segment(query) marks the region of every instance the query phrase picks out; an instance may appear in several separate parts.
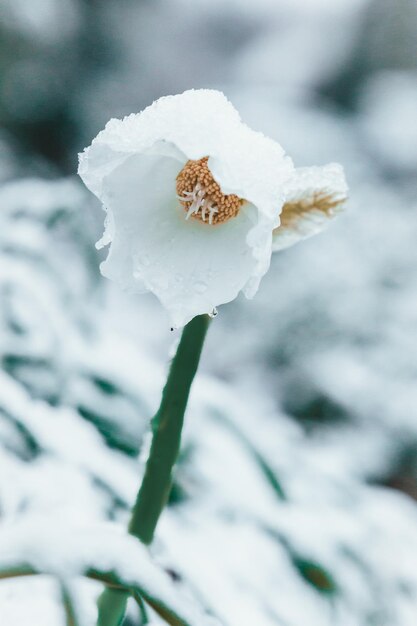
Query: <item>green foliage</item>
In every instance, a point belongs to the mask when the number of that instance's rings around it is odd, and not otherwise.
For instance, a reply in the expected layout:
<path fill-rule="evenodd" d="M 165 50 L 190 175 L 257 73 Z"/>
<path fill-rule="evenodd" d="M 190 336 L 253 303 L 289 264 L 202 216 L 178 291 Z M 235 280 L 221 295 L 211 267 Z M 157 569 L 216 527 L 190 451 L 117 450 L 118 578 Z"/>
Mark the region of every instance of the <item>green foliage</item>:
<path fill-rule="evenodd" d="M 279 500 L 285 500 L 286 498 L 284 490 L 275 470 L 266 458 L 258 449 L 252 440 L 233 422 L 224 414 L 216 410 L 212 411 L 212 416 L 226 426 L 228 430 L 230 430 L 245 448 L 257 465 L 264 477 L 267 483 L 272 489 L 274 493 Z"/>
<path fill-rule="evenodd" d="M 125 580 L 116 572 L 91 567 L 86 570 L 84 575 L 88 578 L 104 583 L 109 589 L 110 597 L 117 596 L 123 598 L 132 596 L 138 604 L 142 617 L 142 624 L 146 624 L 143 619 L 146 615 L 146 609 L 143 603 L 147 604 L 168 624 L 172 626 L 195 626 L 169 606 L 152 586 L 139 582 L 135 584 Z M 9 566 L 0 570 L 0 580 L 46 574 L 50 573 L 37 568 L 29 564 L 19 563 L 14 566 Z M 61 595 L 63 607 L 67 618 L 67 626 L 79 626 L 76 608 L 67 587 L 61 586 Z M 106 612 L 110 607 L 106 605 Z"/>
<path fill-rule="evenodd" d="M 117 386 L 117 385 L 108 379 L 106 379 L 96 376 L 92 376 L 91 380 L 96 387 L 105 394 L 112 396 L 122 394 L 121 390 Z"/>
<path fill-rule="evenodd" d="M 284 407 L 287 412 L 298 420 L 308 432 L 320 427 L 336 425 L 350 422 L 352 418 L 350 414 L 345 408 L 328 396 L 316 390 L 304 397 L 300 390 L 293 389 L 288 392 L 284 402 Z"/>
<path fill-rule="evenodd" d="M 293 563 L 304 580 L 320 592 L 327 595 L 334 595 L 337 591 L 337 586 L 335 581 L 332 576 L 327 570 L 317 563 L 313 561 L 299 557 L 293 556 Z"/>
<path fill-rule="evenodd" d="M 116 422 L 88 408 L 82 406 L 78 406 L 77 409 L 80 415 L 86 420 L 92 423 L 97 429 L 103 437 L 106 443 L 110 448 L 119 450 L 132 457 L 136 457 L 139 451 L 139 442 L 133 439 L 119 427 Z"/>
<path fill-rule="evenodd" d="M 2 407 L 0 407 L 0 418 L 9 423 L 18 435 L 22 445 L 13 451 L 24 461 L 31 461 L 37 457 L 41 453 L 42 449 L 37 440 L 28 428 L 16 417 Z"/>

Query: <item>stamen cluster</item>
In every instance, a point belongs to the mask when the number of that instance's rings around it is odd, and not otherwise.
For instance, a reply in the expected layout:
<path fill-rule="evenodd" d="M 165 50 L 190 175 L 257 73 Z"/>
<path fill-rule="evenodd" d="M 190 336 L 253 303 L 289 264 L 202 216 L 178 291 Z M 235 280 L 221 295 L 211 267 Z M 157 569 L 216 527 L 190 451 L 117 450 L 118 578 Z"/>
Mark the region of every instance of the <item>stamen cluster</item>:
<path fill-rule="evenodd" d="M 244 200 L 233 194 L 225 195 L 218 184 L 214 179 L 208 167 L 208 156 L 195 161 L 189 160 L 178 175 L 176 185 L 177 197 L 184 208 L 187 212 L 186 219 L 192 217 L 212 225 L 228 221 L 230 219 L 237 216 Z"/>

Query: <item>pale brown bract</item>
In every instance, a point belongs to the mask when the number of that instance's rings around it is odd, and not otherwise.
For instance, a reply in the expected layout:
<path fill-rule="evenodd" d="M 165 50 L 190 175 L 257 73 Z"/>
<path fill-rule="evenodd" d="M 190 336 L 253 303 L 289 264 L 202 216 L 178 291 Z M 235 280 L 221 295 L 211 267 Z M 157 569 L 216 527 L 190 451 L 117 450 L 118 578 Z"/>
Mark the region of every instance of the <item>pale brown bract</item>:
<path fill-rule="evenodd" d="M 283 229 L 289 229 L 296 230 L 304 221 L 318 217 L 331 218 L 340 210 L 346 201 L 346 195 L 330 193 L 324 190 L 320 190 L 315 192 L 287 202 L 284 205 L 280 217 L 280 226 L 273 230 L 275 233 Z"/>

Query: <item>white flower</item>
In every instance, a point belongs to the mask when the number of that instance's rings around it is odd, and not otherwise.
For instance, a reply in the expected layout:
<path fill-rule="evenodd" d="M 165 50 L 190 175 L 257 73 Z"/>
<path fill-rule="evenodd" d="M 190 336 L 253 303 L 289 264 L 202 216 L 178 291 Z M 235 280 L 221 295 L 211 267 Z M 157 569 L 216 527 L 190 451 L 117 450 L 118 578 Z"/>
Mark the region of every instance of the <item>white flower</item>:
<path fill-rule="evenodd" d="M 233 300 L 240 291 L 252 298 L 269 266 L 272 249 L 272 237 L 280 223 L 280 214 L 296 176 L 293 165 L 279 144 L 243 124 L 237 112 L 221 92 L 210 90 L 190 90 L 180 95 L 161 98 L 143 111 L 120 120 L 111 120 L 80 157 L 79 173 L 86 185 L 102 202 L 107 212 L 105 232 L 99 246 L 111 244 L 108 257 L 101 267 L 103 275 L 116 281 L 124 288 L 136 292 L 152 291 L 168 311 L 173 327 L 182 326 L 198 314 L 210 313 L 219 305 Z"/>
<path fill-rule="evenodd" d="M 280 217 L 280 225 L 273 232 L 273 252 L 282 250 L 321 231 L 342 210 L 347 197 L 348 189 L 342 167 L 338 164 L 333 163 L 322 167 L 313 167 L 297 168 L 293 176 L 285 185 L 285 202 Z"/>

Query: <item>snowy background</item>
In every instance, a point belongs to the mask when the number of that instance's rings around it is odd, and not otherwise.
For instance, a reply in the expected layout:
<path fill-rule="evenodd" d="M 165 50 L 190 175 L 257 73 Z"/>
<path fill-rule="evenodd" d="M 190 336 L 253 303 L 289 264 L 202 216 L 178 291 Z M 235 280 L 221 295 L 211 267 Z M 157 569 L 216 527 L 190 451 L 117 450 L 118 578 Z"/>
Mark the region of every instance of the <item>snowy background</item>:
<path fill-rule="evenodd" d="M 409 0 L 1 0 L 0 17 L 0 573 L 19 563 L 53 575 L 0 581 L 0 626 L 65 626 L 64 598 L 72 597 L 80 626 L 93 626 L 100 584 L 75 575 L 92 567 L 113 570 L 173 602 L 197 626 L 416 626 L 417 606 L 417 4 Z M 251 126 L 277 139 L 300 166 L 339 161 L 345 166 L 350 186 L 349 209 L 326 233 L 276 256 L 256 298 L 222 307 L 209 332 L 200 375 L 192 391 L 183 446 L 171 495 L 149 558 L 123 534 L 143 467 L 149 421 L 158 404 L 173 338 L 164 312 L 151 296 L 130 297 L 99 276 L 100 254 L 93 247 L 102 230 L 103 213 L 76 177 L 77 154 L 110 119 L 141 109 L 157 97 L 192 87 L 222 88 Z M 133 602 L 124 626 L 139 626 L 141 620 Z M 151 624 L 164 623 L 150 611 Z"/>

